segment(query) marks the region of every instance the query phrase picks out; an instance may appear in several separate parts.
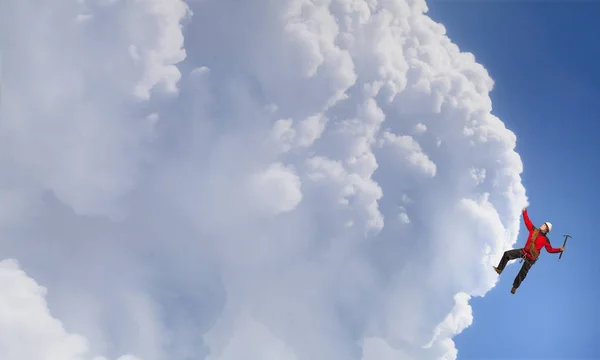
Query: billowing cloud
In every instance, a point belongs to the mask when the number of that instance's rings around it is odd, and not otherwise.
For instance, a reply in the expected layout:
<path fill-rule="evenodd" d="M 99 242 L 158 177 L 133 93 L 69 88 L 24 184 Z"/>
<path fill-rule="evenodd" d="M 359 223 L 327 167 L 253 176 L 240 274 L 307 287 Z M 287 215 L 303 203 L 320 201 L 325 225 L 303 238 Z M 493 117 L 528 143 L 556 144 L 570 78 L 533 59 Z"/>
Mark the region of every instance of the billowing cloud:
<path fill-rule="evenodd" d="M 79 360 L 85 357 L 90 359 L 88 352 L 88 341 L 80 335 L 68 333 L 64 328 L 62 323 L 53 317 L 49 312 L 45 298 L 47 289 L 40 286 L 23 272 L 15 260 L 5 260 L 0 263 L 0 280 L 2 284 L 0 291 L 0 318 L 2 322 L 0 329 L 0 358 L 8 360 L 35 359 L 44 360 L 60 359 L 67 360 Z M 118 358 L 117 360 L 140 360 L 130 354 Z M 107 360 L 103 357 L 95 356 L 93 360 Z"/>
<path fill-rule="evenodd" d="M 328 1 L 293 0 L 240 2 L 171 0 L 135 2 L 89 0 L 69 3 L 0 0 L 3 79 L 0 112 L 0 195 L 0 251 L 5 259 L 1 274 L 15 286 L 1 292 L 4 332 L 19 331 L 21 346 L 0 342 L 0 355 L 22 359 L 42 355 L 14 353 L 22 348 L 72 359 L 186 359 L 456 359 L 453 337 L 473 322 L 469 298 L 486 295 L 497 279 L 490 267 L 517 238 L 521 208 L 528 202 L 520 178 L 522 163 L 514 150 L 517 138 L 491 111 L 492 79 L 471 54 L 461 52 L 445 34 L 444 27 L 428 18 L 424 0 Z"/>

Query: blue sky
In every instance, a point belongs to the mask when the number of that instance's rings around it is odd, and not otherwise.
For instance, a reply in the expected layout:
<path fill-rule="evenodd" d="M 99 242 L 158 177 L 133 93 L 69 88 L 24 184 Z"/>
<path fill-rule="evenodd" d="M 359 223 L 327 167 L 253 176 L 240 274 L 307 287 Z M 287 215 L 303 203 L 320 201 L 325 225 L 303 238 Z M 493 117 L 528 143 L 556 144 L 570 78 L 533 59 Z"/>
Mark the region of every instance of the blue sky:
<path fill-rule="evenodd" d="M 560 247 L 565 233 L 572 235 L 562 260 L 557 262 L 558 255 L 543 252 L 541 260 L 532 269 L 516 295 L 510 294 L 511 285 L 520 264 L 509 266 L 502 276 L 499 285 L 482 299 L 472 299 L 474 315 L 474 324 L 455 338 L 459 352 L 459 359 L 524 358 L 569 359 L 600 358 L 600 349 L 595 341 L 600 334 L 597 329 L 599 293 L 596 276 L 600 267 L 596 257 L 600 248 L 593 229 L 598 211 L 597 171 L 599 144 L 596 138 L 599 128 L 597 106 L 600 95 L 600 71 L 598 67 L 600 26 L 594 24 L 600 11 L 600 3 L 582 2 L 475 2 L 429 1 L 430 17 L 445 25 L 449 36 L 464 51 L 473 52 L 495 81 L 495 88 L 491 95 L 495 112 L 518 137 L 517 149 L 524 163 L 523 181 L 531 204 L 529 210 L 533 222 L 538 225 L 544 221 L 552 221 L 555 227 L 551 237 L 553 246 Z M 525 233 L 521 232 L 516 246 L 523 246 Z"/>

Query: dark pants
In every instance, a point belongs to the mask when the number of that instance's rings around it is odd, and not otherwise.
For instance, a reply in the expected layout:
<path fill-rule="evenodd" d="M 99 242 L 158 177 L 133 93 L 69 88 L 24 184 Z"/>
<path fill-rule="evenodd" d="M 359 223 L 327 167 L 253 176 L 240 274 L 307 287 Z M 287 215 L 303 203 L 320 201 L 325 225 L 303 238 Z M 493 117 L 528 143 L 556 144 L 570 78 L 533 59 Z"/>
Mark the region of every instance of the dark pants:
<path fill-rule="evenodd" d="M 518 288 L 527 275 L 527 274 L 536 261 L 525 257 L 523 264 L 513 283 L 514 289 Z M 504 253 L 497 268 L 501 271 L 504 270 L 505 266 L 507 265 L 508 261 L 523 257 L 522 256 L 522 249 L 513 249 L 505 252 Z"/>

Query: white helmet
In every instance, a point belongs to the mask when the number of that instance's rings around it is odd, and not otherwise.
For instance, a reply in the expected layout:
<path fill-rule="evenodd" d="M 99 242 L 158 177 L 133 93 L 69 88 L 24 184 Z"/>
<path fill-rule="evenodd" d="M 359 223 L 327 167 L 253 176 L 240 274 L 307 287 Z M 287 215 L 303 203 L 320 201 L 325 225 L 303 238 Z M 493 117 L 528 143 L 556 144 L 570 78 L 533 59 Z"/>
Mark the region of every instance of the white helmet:
<path fill-rule="evenodd" d="M 552 228 L 552 224 L 549 222 L 545 222 L 546 226 L 547 224 L 548 229 L 548 233 L 551 232 Z"/>

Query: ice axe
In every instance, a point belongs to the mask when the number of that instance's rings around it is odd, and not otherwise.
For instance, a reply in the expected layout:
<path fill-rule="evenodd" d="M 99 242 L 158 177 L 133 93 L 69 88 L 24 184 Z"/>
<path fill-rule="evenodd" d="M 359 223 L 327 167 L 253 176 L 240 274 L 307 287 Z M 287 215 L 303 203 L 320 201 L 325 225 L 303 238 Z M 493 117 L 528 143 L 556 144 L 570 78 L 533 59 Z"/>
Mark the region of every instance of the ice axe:
<path fill-rule="evenodd" d="M 564 248 L 567 242 L 568 238 L 572 237 L 571 236 L 567 234 L 566 234 L 562 236 L 565 236 L 564 242 L 562 247 Z M 558 260 L 559 262 L 563 254 L 563 252 L 562 250 L 559 256 Z"/>

